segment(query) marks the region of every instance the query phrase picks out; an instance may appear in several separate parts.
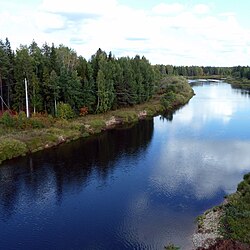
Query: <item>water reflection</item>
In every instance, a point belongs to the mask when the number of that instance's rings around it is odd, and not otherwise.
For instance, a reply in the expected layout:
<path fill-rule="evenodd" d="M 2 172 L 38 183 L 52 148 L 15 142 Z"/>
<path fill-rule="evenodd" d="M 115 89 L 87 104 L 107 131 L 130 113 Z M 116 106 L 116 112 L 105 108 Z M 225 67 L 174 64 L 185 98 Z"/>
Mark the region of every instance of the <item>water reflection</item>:
<path fill-rule="evenodd" d="M 245 89 L 241 89 L 233 88 L 233 92 L 237 94 L 241 94 L 241 95 L 246 97 L 250 97 L 250 90 Z"/>
<path fill-rule="evenodd" d="M 12 214 L 19 210 L 20 202 L 23 196 L 28 199 L 28 203 L 35 202 L 44 204 L 47 199 L 49 203 L 55 199 L 58 203 L 69 190 L 76 193 L 89 184 L 92 179 L 98 178 L 99 182 L 99 187 L 105 187 L 107 180 L 112 179 L 112 172 L 120 165 L 116 163 L 122 158 L 127 158 L 127 165 L 123 170 L 129 171 L 140 159 L 140 156 L 145 153 L 153 134 L 153 120 L 147 120 L 139 123 L 129 130 L 124 129 L 109 131 L 95 137 L 67 144 L 55 149 L 48 150 L 44 152 L 39 152 L 30 156 L 19 159 L 12 160 L 11 163 L 5 164 L 0 168 L 0 219 L 7 220 Z M 133 162 L 133 164 L 128 163 Z"/>
<path fill-rule="evenodd" d="M 179 188 L 185 188 L 185 183 L 189 185 L 189 189 L 191 193 L 197 200 L 202 199 L 208 199 L 216 194 L 217 190 L 221 190 L 225 193 L 229 193 L 234 191 L 238 182 L 242 179 L 242 174 L 250 170 L 250 156 L 248 153 L 250 146 L 250 133 L 249 129 L 250 121 L 250 99 L 245 99 L 229 86 L 225 83 L 213 83 L 212 85 L 206 84 L 194 89 L 197 95 L 192 100 L 189 105 L 175 115 L 174 120 L 174 127 L 167 124 L 163 124 L 160 119 L 155 118 L 155 129 L 162 140 L 158 159 L 156 163 L 159 167 L 155 171 L 151 179 L 154 186 L 161 192 L 164 190 L 170 196 L 180 193 Z"/>
<path fill-rule="evenodd" d="M 160 118 L 163 122 L 165 120 L 169 122 L 172 122 L 173 118 L 175 112 L 165 112 L 164 114 L 160 116 Z"/>
<path fill-rule="evenodd" d="M 197 95 L 192 99 L 192 101 L 181 115 L 178 115 L 174 118 L 178 124 L 178 122 L 184 123 L 190 125 L 190 129 L 199 130 L 203 129 L 205 125 L 205 127 L 213 129 L 213 133 L 217 133 L 213 127 L 218 123 L 222 123 L 226 126 L 230 121 L 230 126 L 234 125 L 235 126 L 241 127 L 241 126 L 245 127 L 245 120 L 241 120 L 241 116 L 245 114 L 246 116 L 248 113 L 248 108 L 250 103 L 249 99 L 242 98 L 242 95 L 239 95 L 237 91 L 233 90 L 228 84 L 224 83 L 215 83 L 209 84 L 207 83 L 202 85 L 202 87 L 193 87 Z M 233 130 L 229 127 L 230 133 L 236 133 L 240 132 L 235 129 Z M 222 129 L 222 126 L 217 128 Z M 243 131 L 247 133 L 248 135 L 248 131 Z M 238 125 L 234 124 L 238 122 Z"/>
<path fill-rule="evenodd" d="M 159 158 L 155 165 L 161 166 L 155 170 L 151 177 L 152 184 L 156 190 L 156 192 L 165 192 L 166 196 L 172 197 L 184 191 L 188 186 L 189 194 L 197 200 L 209 199 L 216 195 L 218 189 L 226 194 L 233 192 L 236 188 L 237 183 L 242 179 L 242 174 L 250 170 L 250 156 L 248 153 L 250 146 L 250 141 L 216 141 L 218 142 L 211 141 L 204 143 L 201 141 L 185 139 L 177 139 L 171 138 L 162 148 L 159 154 Z M 190 202 L 187 198 L 186 203 Z"/>

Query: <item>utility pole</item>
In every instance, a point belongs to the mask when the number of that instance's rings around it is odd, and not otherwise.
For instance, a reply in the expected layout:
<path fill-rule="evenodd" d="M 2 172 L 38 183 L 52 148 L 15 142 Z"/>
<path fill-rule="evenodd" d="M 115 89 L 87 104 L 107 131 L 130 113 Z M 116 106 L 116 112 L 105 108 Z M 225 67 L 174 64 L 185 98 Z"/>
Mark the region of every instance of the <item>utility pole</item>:
<path fill-rule="evenodd" d="M 25 89 L 26 103 L 26 113 L 28 119 L 30 117 L 29 112 L 29 108 L 28 93 L 28 89 L 26 77 L 24 81 L 25 81 Z"/>

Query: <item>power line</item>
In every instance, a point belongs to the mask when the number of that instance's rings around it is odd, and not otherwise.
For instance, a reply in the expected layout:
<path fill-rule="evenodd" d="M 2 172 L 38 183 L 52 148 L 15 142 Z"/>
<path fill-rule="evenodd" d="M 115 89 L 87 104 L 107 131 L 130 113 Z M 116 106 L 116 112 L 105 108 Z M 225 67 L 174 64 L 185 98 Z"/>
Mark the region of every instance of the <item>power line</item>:
<path fill-rule="evenodd" d="M 11 111 L 9 107 L 5 102 L 1 95 L 0 96 L 0 100 L 1 98 L 2 102 L 6 107 L 9 111 Z"/>

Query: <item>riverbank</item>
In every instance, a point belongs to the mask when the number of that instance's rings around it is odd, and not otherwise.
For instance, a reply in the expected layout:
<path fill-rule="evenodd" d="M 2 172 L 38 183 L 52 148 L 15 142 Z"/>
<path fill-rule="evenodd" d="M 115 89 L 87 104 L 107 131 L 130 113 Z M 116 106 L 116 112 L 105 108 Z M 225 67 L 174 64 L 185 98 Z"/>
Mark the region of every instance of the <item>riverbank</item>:
<path fill-rule="evenodd" d="M 206 79 L 218 80 L 225 79 L 225 76 L 223 75 L 201 75 L 199 76 L 188 76 L 187 79 L 191 80 Z"/>
<path fill-rule="evenodd" d="M 149 102 L 142 104 L 107 112 L 103 114 L 89 115 L 70 120 L 57 119 L 50 117 L 35 117 L 28 121 L 28 126 L 31 122 L 37 125 L 38 128 L 26 128 L 22 129 L 22 125 L 18 130 L 16 127 L 0 127 L 0 164 L 6 160 L 49 148 L 81 138 L 100 133 L 105 130 L 113 128 L 117 126 L 122 126 L 135 123 L 142 119 L 151 118 L 158 114 L 162 114 L 165 112 L 172 112 L 188 102 L 193 97 L 194 93 L 191 87 L 180 88 L 176 89 L 170 84 L 165 92 L 154 96 Z M 26 121 L 24 117 L 20 117 L 20 121 L 25 124 Z M 172 97 L 166 100 L 166 97 Z M 9 118 L 7 116 L 7 124 Z M 43 126 L 38 126 L 40 124 Z"/>
<path fill-rule="evenodd" d="M 250 90 L 250 80 L 249 80 L 245 78 L 227 78 L 227 82 L 230 83 L 233 88 L 237 88 L 246 90 Z"/>
<path fill-rule="evenodd" d="M 250 173 L 244 176 L 244 180 L 239 184 L 236 192 L 228 196 L 222 204 L 207 211 L 203 215 L 199 216 L 197 220 L 198 226 L 197 230 L 193 236 L 193 243 L 195 248 L 200 250 L 205 249 L 250 249 Z"/>

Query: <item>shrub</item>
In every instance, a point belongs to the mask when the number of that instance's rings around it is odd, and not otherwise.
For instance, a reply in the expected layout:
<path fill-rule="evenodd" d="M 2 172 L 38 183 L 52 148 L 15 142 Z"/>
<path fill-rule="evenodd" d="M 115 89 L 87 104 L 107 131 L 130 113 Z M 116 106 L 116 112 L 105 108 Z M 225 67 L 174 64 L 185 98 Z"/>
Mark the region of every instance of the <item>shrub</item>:
<path fill-rule="evenodd" d="M 181 248 L 177 246 L 175 246 L 175 245 L 170 243 L 170 244 L 164 247 L 164 249 L 169 250 L 178 250 Z"/>
<path fill-rule="evenodd" d="M 54 124 L 55 120 L 52 116 L 53 115 L 49 115 L 45 113 L 46 114 L 39 113 L 35 113 L 37 114 L 33 114 L 31 119 L 30 119 L 32 127 L 35 128 L 42 128 L 46 127 L 46 128 L 50 127 Z"/>
<path fill-rule="evenodd" d="M 25 155 L 28 151 L 26 144 L 20 141 L 10 138 L 4 138 L 6 139 L 1 139 L 0 146 L 0 163 L 5 160 L 13 158 L 18 156 Z"/>
<path fill-rule="evenodd" d="M 88 113 L 88 108 L 86 107 L 82 107 L 80 110 L 80 116 L 86 116 Z"/>
<path fill-rule="evenodd" d="M 4 126 L 9 127 L 14 127 L 15 125 L 15 121 L 13 117 L 9 112 L 10 111 L 5 111 L 0 119 L 0 124 L 1 122 Z"/>
<path fill-rule="evenodd" d="M 228 203 L 225 207 L 225 216 L 223 217 L 221 222 L 223 226 L 223 232 L 225 237 L 245 243 L 250 244 L 250 174 L 244 175 L 244 180 L 238 185 L 237 192 L 233 194 L 228 197 Z"/>
<path fill-rule="evenodd" d="M 33 118 L 34 117 L 30 118 L 29 122 L 32 128 L 44 128 L 45 126 L 42 121 L 38 118 L 35 117 Z"/>
<path fill-rule="evenodd" d="M 21 113 L 20 111 L 17 117 L 17 127 L 21 129 L 25 129 L 25 128 L 29 127 L 29 123 L 27 118 L 25 112 L 21 111 Z"/>
<path fill-rule="evenodd" d="M 165 109 L 170 110 L 173 108 L 173 104 L 176 98 L 176 94 L 174 92 L 170 91 L 164 95 L 161 99 L 161 103 L 164 107 Z"/>
<path fill-rule="evenodd" d="M 75 115 L 73 110 L 69 104 L 60 102 L 57 107 L 57 116 L 62 119 L 72 119 Z"/>

